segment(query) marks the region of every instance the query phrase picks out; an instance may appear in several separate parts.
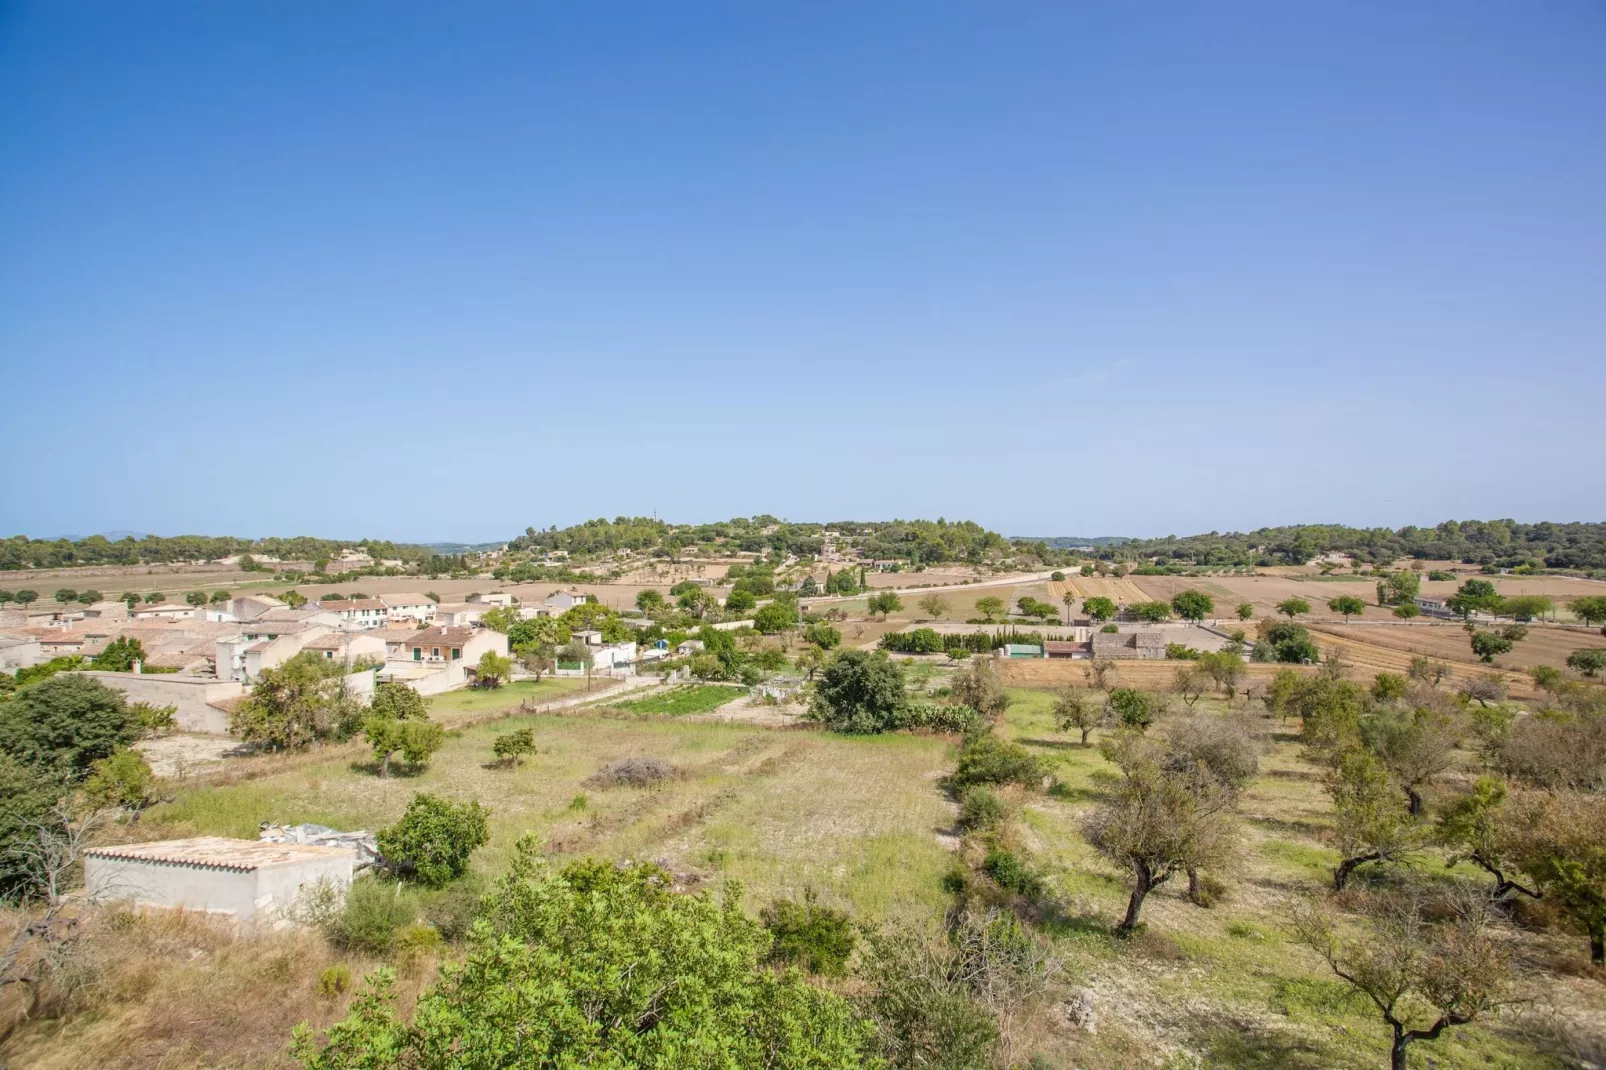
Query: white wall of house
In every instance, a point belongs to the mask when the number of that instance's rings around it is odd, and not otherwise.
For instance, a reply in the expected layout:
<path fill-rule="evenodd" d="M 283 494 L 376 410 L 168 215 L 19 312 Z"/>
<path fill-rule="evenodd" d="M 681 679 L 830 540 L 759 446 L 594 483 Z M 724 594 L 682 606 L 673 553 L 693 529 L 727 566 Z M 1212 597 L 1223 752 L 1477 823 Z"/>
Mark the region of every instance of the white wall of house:
<path fill-rule="evenodd" d="M 348 849 L 322 847 L 302 850 L 296 860 L 247 870 L 142 859 L 117 858 L 91 852 L 85 859 L 85 889 L 90 900 L 130 901 L 139 906 L 187 909 L 231 917 L 245 929 L 289 918 L 302 895 L 323 881 L 342 889 L 351 883 L 356 854 Z"/>

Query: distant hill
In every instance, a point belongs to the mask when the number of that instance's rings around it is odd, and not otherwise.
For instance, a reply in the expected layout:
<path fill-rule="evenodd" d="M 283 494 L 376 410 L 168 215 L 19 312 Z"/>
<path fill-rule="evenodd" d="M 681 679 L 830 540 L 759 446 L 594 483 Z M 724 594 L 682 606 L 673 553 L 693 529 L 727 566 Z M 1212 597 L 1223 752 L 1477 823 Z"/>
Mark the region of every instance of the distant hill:
<path fill-rule="evenodd" d="M 1039 537 L 1011 536 L 1011 541 L 1019 543 L 1033 543 L 1042 542 L 1052 548 L 1061 549 L 1080 546 L 1107 547 L 1117 547 L 1133 541 L 1132 537 L 1112 536 L 1090 537 L 1056 536 L 1052 537 Z"/>
<path fill-rule="evenodd" d="M 440 542 L 420 544 L 435 554 L 448 556 L 471 553 L 476 553 L 499 549 L 505 545 L 505 540 L 485 543 L 471 544 L 452 542 Z"/>

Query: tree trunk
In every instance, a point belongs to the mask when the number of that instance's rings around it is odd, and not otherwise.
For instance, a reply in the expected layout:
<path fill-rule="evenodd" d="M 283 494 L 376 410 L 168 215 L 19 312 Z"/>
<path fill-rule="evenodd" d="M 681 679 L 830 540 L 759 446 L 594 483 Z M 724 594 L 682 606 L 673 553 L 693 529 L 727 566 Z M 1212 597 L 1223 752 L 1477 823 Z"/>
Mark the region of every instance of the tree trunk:
<path fill-rule="evenodd" d="M 378 772 L 378 777 L 383 778 L 388 777 L 389 767 L 390 762 L 393 752 L 387 752 L 381 760 Z"/>
<path fill-rule="evenodd" d="M 1154 885 L 1148 865 L 1140 864 L 1136 868 L 1136 879 L 1124 919 L 1118 926 L 1116 932 L 1120 935 L 1127 935 L 1134 931 L 1139 923 L 1141 910 L 1144 900 Z"/>
<path fill-rule="evenodd" d="M 1091 730 L 1091 727 L 1084 727 L 1080 729 L 1081 737 L 1081 744 L 1084 748 L 1088 745 L 1088 741 Z"/>
<path fill-rule="evenodd" d="M 1407 1070 L 1407 1046 L 1410 1039 L 1399 1026 L 1395 1026 L 1391 1050 L 1391 1070 Z"/>
<path fill-rule="evenodd" d="M 1414 786 L 1407 786 L 1405 790 L 1408 797 L 1408 812 L 1413 816 L 1420 816 L 1423 811 L 1423 799 L 1419 789 Z"/>
<path fill-rule="evenodd" d="M 1592 929 L 1590 934 L 1591 946 L 1591 963 L 1598 966 L 1606 965 L 1606 924 L 1597 924 Z"/>
<path fill-rule="evenodd" d="M 1191 901 L 1197 905 L 1202 905 L 1200 901 L 1200 890 L 1198 869 L 1190 866 L 1187 871 L 1188 881 L 1188 896 Z"/>
<path fill-rule="evenodd" d="M 1343 891 L 1352 872 L 1359 866 L 1367 862 L 1378 860 L 1380 856 L 1375 852 L 1344 859 L 1334 871 L 1334 891 Z"/>

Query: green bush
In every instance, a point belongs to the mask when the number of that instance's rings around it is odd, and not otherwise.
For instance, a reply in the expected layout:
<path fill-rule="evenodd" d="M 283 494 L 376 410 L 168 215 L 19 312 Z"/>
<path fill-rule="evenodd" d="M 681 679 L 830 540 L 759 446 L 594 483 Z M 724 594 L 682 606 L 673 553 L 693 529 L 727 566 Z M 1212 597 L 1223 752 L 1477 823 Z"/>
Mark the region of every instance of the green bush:
<path fill-rule="evenodd" d="M 1032 899 L 1040 898 L 1043 892 L 1042 880 L 1034 873 L 1012 852 L 1003 848 L 993 848 L 988 853 L 982 865 L 982 870 L 1002 888 Z"/>
<path fill-rule="evenodd" d="M 486 898 L 464 962 L 443 966 L 438 980 L 420 994 L 411 1021 L 401 1018 L 392 994 L 393 970 L 376 970 L 371 987 L 321 1041 L 305 1026 L 297 1028 L 291 1053 L 306 1070 L 364 1070 L 383 1066 L 672 1067 L 768 1067 L 774 1070 L 850 1070 L 867 1065 L 872 1032 L 839 995 L 808 985 L 796 971 L 771 971 L 760 964 L 774 940 L 732 897 L 674 893 L 670 876 L 657 866 L 585 859 L 552 868 L 528 840 L 520 843 L 512 868 Z"/>
<path fill-rule="evenodd" d="M 955 787 L 961 789 L 977 784 L 1017 783 L 1030 788 L 1038 787 L 1045 774 L 1041 762 L 1018 744 L 1003 740 L 991 734 L 969 736 L 962 746 L 952 781 Z"/>
<path fill-rule="evenodd" d="M 316 985 L 316 992 L 320 997 L 332 1000 L 347 991 L 351 982 L 351 969 L 344 963 L 335 963 L 320 971 Z"/>
<path fill-rule="evenodd" d="M 378 955 L 389 954 L 397 932 L 415 921 L 418 915 L 418 903 L 414 893 L 397 882 L 370 877 L 362 877 L 352 882 L 347 891 L 344 906 L 328 923 L 326 934 L 333 944 L 342 949 Z"/>
<path fill-rule="evenodd" d="M 968 733 L 978 730 L 984 721 L 976 711 L 965 705 L 936 703 L 909 703 L 890 719 L 888 727 L 898 729 L 924 729 L 940 732 Z"/>
<path fill-rule="evenodd" d="M 450 886 L 442 896 L 425 906 L 424 916 L 444 940 L 456 943 L 466 938 L 478 912 L 480 901 L 485 891 L 484 883 L 473 872 Z"/>
<path fill-rule="evenodd" d="M 389 867 L 399 875 L 429 886 L 442 886 L 465 873 L 471 852 L 488 842 L 488 811 L 475 801 L 459 805 L 423 792 L 413 797 L 401 821 L 378 832 L 378 846 Z"/>
<path fill-rule="evenodd" d="M 775 941 L 767 960 L 772 962 L 798 966 L 812 973 L 828 976 L 842 976 L 846 971 L 846 964 L 857 942 L 857 932 L 845 913 L 818 905 L 814 891 L 806 888 L 802 904 L 792 900 L 777 900 L 761 911 L 761 920 Z"/>
<path fill-rule="evenodd" d="M 960 795 L 960 811 L 958 821 L 959 826 L 966 831 L 981 831 L 995 827 L 1005 819 L 1008 808 L 992 789 L 977 784 L 964 789 Z"/>

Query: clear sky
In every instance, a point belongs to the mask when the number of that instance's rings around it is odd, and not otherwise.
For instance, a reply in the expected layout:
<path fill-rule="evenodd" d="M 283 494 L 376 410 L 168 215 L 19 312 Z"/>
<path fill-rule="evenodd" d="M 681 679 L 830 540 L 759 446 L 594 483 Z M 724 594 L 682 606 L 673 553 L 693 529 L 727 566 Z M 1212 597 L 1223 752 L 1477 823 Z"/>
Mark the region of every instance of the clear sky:
<path fill-rule="evenodd" d="M 691 522 L 766 512 L 796 520 L 946 515 L 1014 534 L 1157 535 L 1319 520 L 1396 526 L 1459 517 L 1571 520 L 1606 518 L 1606 5 L 1596 2 L 805 3 L 168 2 L 0 0 L 0 357 L 8 448 L 0 474 L 0 535 L 105 531 L 486 540 L 589 517 L 650 513 Z"/>

